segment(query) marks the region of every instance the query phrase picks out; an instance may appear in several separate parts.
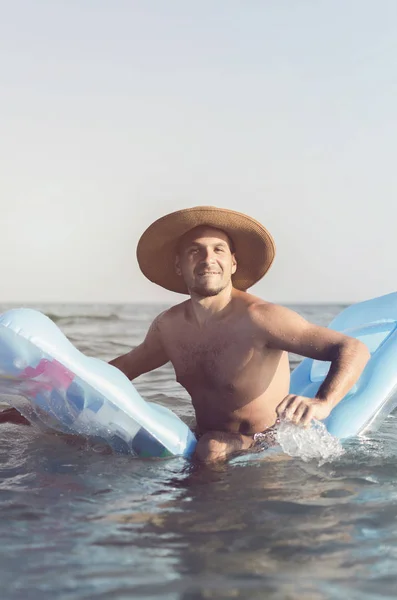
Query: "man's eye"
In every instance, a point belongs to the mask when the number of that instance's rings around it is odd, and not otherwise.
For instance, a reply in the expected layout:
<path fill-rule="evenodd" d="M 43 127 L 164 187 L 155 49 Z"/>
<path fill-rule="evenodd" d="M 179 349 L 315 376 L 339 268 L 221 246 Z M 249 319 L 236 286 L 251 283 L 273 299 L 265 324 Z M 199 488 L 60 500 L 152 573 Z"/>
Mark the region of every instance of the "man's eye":
<path fill-rule="evenodd" d="M 224 252 L 224 248 L 223 247 L 219 247 L 214 250 L 217 252 L 223 253 Z"/>

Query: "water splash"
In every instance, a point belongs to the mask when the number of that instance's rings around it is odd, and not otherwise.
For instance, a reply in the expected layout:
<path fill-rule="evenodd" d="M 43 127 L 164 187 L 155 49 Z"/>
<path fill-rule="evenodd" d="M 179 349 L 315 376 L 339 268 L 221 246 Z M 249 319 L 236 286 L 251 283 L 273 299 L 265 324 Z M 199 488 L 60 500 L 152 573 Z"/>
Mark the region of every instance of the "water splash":
<path fill-rule="evenodd" d="M 310 428 L 306 428 L 296 425 L 289 421 L 282 420 L 276 430 L 276 439 L 285 453 L 291 456 L 300 458 L 304 461 L 317 460 L 320 466 L 326 462 L 330 462 L 340 457 L 344 452 L 340 441 L 329 433 L 322 422 L 314 420 Z"/>

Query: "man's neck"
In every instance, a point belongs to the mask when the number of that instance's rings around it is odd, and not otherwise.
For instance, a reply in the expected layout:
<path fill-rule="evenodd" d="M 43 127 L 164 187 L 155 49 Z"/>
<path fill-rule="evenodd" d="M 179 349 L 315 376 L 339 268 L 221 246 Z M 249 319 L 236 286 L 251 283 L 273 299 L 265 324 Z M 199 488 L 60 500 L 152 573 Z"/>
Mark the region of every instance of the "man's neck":
<path fill-rule="evenodd" d="M 224 316 L 225 312 L 228 312 L 228 308 L 232 301 L 234 293 L 233 287 L 230 285 L 215 296 L 205 297 L 205 298 L 192 294 L 190 303 L 189 304 L 191 318 L 195 321 L 199 327 L 202 327 L 215 319 L 219 319 L 219 317 Z"/>

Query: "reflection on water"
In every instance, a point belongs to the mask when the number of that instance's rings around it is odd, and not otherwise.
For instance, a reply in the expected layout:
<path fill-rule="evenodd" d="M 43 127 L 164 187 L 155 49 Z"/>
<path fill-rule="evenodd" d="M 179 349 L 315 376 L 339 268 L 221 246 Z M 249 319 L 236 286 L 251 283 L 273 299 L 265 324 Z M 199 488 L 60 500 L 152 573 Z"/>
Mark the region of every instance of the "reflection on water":
<path fill-rule="evenodd" d="M 130 598 L 192 599 L 211 598 L 306 599 L 395 597 L 394 574 L 397 549 L 397 472 L 396 419 L 392 414 L 378 433 L 370 438 L 350 441 L 343 456 L 331 463 L 303 462 L 273 450 L 258 460 L 235 461 L 212 467 L 196 466 L 178 458 L 167 460 L 141 460 L 111 455 L 79 438 L 37 432 L 34 428 L 6 424 L 0 426 L 0 504 L 2 511 L 1 531 L 3 554 L 0 566 L 3 598 L 125 599 Z M 141 341 L 148 324 L 162 307 L 133 306 L 61 307 L 46 307 L 58 324 L 82 351 L 108 360 Z M 147 399 L 169 404 L 182 418 L 192 419 L 193 414 L 186 393 L 178 385 L 169 366 L 138 379 L 137 386 Z M 341 307 L 298 307 L 302 313 L 325 325 Z"/>

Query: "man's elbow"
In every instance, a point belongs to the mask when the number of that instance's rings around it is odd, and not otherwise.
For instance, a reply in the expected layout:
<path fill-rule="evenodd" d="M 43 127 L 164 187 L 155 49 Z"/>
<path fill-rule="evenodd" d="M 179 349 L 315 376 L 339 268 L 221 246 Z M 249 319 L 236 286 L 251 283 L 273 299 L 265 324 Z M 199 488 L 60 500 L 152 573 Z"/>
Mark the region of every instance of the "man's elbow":
<path fill-rule="evenodd" d="M 371 354 L 366 344 L 355 338 L 349 338 L 348 348 L 350 353 L 351 352 L 354 357 L 358 357 L 356 358 L 361 362 L 363 369 L 370 359 Z"/>

